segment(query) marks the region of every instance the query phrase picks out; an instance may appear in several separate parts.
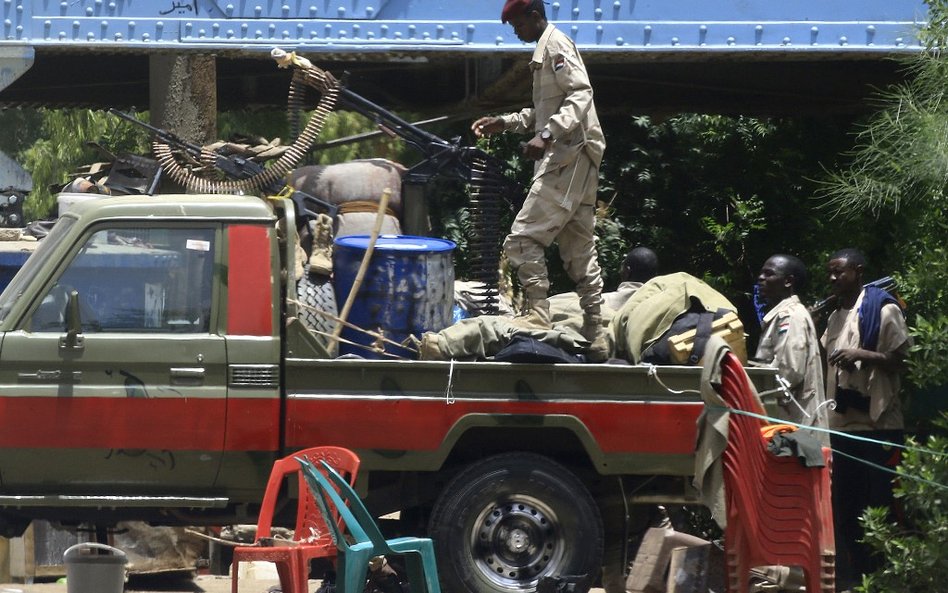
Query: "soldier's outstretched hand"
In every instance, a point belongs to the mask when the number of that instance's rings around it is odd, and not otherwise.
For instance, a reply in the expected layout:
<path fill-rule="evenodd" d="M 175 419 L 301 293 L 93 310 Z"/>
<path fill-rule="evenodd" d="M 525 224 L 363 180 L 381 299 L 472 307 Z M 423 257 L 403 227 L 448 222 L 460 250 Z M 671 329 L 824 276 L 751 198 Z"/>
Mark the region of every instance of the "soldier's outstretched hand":
<path fill-rule="evenodd" d="M 471 128 L 477 138 L 485 137 L 497 133 L 504 131 L 504 127 L 503 120 L 498 117 L 485 116 L 480 118 L 473 123 Z"/>

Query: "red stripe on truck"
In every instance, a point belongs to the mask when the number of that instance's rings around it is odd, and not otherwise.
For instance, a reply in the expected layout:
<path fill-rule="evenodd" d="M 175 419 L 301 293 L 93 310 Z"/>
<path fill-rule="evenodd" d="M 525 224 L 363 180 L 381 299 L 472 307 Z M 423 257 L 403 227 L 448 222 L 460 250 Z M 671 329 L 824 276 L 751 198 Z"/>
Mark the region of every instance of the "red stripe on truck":
<path fill-rule="evenodd" d="M 228 308 L 227 335 L 272 336 L 272 293 L 270 269 L 271 265 L 270 242 L 267 228 L 262 226 L 234 225 L 228 229 L 229 262 L 228 271 Z"/>
<path fill-rule="evenodd" d="M 361 449 L 392 449 L 414 451 L 432 451 L 437 449 L 452 426 L 467 414 L 544 415 L 554 414 L 574 416 L 585 425 L 604 453 L 637 453 L 690 454 L 694 451 L 697 418 L 702 408 L 701 404 L 681 404 L 646 402 L 611 403 L 605 402 L 570 402 L 464 401 L 459 399 L 449 405 L 442 400 L 402 399 L 387 398 L 350 400 L 317 398 L 305 399 L 290 398 L 287 403 L 287 448 L 300 448 L 322 443 Z"/>
<path fill-rule="evenodd" d="M 242 398 L 228 402 L 223 398 L 117 398 L 83 397 L 66 398 L 50 397 L 0 397 L 0 417 L 24 419 L 20 422 L 6 422 L 0 434 L 0 449 L 34 448 L 43 449 L 114 448 L 219 451 L 223 449 L 234 451 L 274 451 L 278 448 L 279 398 Z M 229 404 L 229 411 L 225 419 L 225 407 Z"/>
<path fill-rule="evenodd" d="M 404 399 L 290 399 L 287 404 L 286 439 L 289 450 L 323 443 L 354 448 L 436 451 L 452 426 L 468 414 L 544 415 L 572 415 L 586 426 L 604 453 L 692 454 L 695 441 L 695 422 L 701 410 L 701 404 L 574 402 L 457 401 L 449 406 L 440 400 Z M 30 422 L 8 423 L 0 435 L 0 448 L 129 448 L 181 450 L 272 451 L 278 450 L 279 398 L 190 398 L 186 401 L 175 398 L 100 398 L 4 397 L 0 399 L 0 417 L 38 419 Z"/>

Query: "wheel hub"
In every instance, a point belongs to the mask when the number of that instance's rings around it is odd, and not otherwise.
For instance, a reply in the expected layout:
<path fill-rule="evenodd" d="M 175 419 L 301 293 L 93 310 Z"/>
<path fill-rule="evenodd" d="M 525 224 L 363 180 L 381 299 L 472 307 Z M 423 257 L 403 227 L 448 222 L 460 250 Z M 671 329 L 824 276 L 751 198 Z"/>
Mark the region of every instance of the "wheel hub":
<path fill-rule="evenodd" d="M 534 587 L 541 576 L 555 573 L 565 550 L 558 519 L 551 509 L 538 500 L 524 496 L 518 496 L 483 509 L 476 519 L 472 531 L 472 550 L 476 566 L 486 578 L 496 585 L 509 590 L 524 590 Z"/>
<path fill-rule="evenodd" d="M 515 554 L 522 552 L 529 547 L 530 543 L 529 535 L 523 530 L 516 527 L 515 529 L 511 530 L 506 539 L 507 547 L 510 552 Z"/>

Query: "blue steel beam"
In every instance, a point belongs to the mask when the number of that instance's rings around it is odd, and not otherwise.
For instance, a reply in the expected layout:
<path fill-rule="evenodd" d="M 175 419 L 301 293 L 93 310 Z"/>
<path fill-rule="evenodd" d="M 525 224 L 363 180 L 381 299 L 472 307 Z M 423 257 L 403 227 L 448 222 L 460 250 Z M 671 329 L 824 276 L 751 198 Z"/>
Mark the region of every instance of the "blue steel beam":
<path fill-rule="evenodd" d="M 449 54 L 514 54 L 529 51 L 498 18 L 502 0 L 15 0 L 1 0 L 0 46 L 142 52 L 165 50 L 260 54 L 276 46 L 344 58 L 384 60 L 389 56 L 414 57 Z M 927 16 L 923 0 L 554 0 L 546 6 L 550 19 L 575 39 L 587 60 L 646 60 L 659 54 L 697 55 L 732 52 L 759 54 L 764 61 L 777 54 L 793 54 L 797 58 L 896 53 L 918 50 L 917 27 Z"/>

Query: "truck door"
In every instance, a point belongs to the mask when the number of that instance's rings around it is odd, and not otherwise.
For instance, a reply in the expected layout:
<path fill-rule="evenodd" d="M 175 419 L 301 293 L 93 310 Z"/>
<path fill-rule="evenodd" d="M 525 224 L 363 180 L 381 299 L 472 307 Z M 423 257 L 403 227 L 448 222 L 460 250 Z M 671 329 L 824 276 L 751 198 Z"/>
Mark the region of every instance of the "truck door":
<path fill-rule="evenodd" d="M 226 402 L 226 355 L 224 339 L 218 330 L 215 302 L 219 291 L 214 282 L 223 227 L 214 223 L 189 224 L 158 221 L 144 225 L 113 223 L 92 229 L 37 296 L 15 331 L 6 333 L 0 357 L 0 479 L 7 493 L 19 490 L 81 494 L 194 493 L 195 488 L 209 488 L 217 477 L 223 445 Z M 70 294 L 77 293 L 82 331 L 73 345 L 66 337 Z"/>

